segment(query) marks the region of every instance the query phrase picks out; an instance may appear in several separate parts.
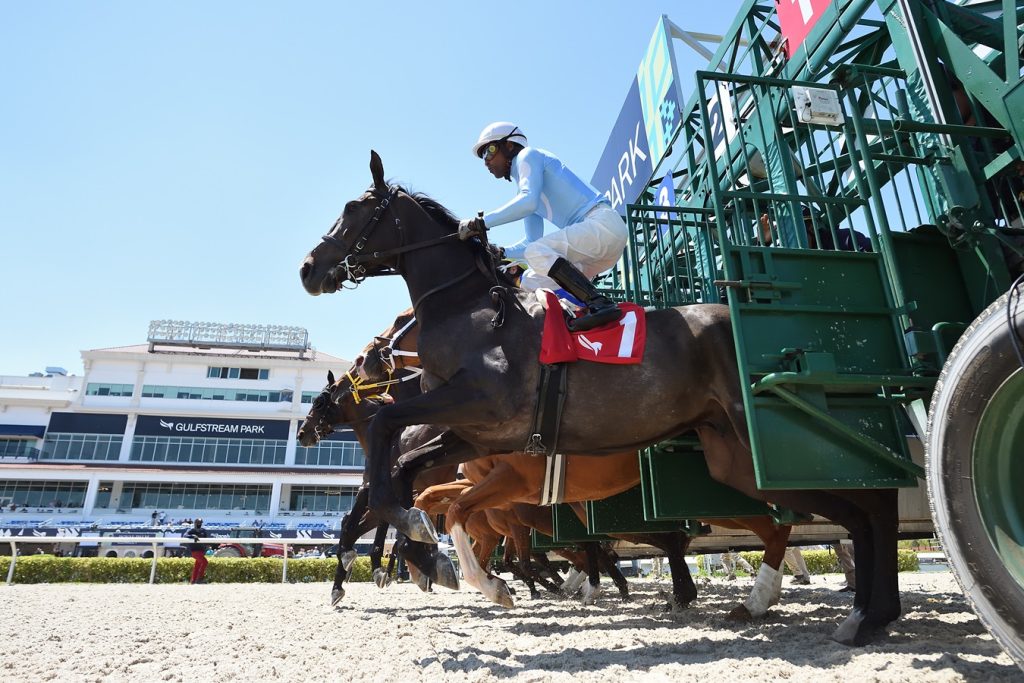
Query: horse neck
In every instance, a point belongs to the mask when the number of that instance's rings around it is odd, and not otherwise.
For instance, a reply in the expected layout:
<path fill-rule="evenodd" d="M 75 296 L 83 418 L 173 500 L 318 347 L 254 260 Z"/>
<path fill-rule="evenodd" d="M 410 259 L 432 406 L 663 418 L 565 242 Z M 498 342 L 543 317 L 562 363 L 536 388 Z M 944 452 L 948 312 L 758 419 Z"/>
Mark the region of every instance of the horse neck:
<path fill-rule="evenodd" d="M 406 283 L 411 301 L 416 305 L 418 301 L 436 308 L 441 301 L 443 310 L 450 312 L 453 307 L 464 308 L 467 304 L 475 305 L 477 299 L 484 299 L 493 283 L 488 281 L 477 265 L 477 257 L 470 247 L 454 239 L 428 248 L 411 250 L 402 255 L 400 263 L 402 276 Z M 441 236 L 440 227 L 415 200 L 410 197 L 401 206 L 400 217 L 407 229 L 406 246 L 430 240 Z M 450 286 L 444 286 L 471 270 L 476 271 Z M 422 321 L 422 310 L 416 309 L 417 320 Z"/>

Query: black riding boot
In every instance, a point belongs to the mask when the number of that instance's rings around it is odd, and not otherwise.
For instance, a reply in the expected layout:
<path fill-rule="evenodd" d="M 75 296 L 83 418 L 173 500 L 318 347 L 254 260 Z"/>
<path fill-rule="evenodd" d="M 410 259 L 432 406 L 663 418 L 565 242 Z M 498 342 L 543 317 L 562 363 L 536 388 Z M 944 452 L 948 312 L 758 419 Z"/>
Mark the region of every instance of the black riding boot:
<path fill-rule="evenodd" d="M 605 325 L 620 319 L 623 314 L 616 304 L 598 291 L 591 281 L 580 271 L 564 258 L 559 257 L 549 270 L 548 275 L 570 294 L 586 304 L 588 313 L 571 321 L 568 326 L 571 331 L 582 331 Z"/>

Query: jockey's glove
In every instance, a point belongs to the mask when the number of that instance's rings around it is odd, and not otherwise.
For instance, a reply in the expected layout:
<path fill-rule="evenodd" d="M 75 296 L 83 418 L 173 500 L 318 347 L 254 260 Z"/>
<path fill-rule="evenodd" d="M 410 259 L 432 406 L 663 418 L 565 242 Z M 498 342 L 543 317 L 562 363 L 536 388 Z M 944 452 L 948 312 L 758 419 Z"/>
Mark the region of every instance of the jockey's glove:
<path fill-rule="evenodd" d="M 478 216 L 476 217 L 461 220 L 459 224 L 458 233 L 459 239 L 464 241 L 469 239 L 474 236 L 483 235 L 487 230 L 482 217 Z"/>

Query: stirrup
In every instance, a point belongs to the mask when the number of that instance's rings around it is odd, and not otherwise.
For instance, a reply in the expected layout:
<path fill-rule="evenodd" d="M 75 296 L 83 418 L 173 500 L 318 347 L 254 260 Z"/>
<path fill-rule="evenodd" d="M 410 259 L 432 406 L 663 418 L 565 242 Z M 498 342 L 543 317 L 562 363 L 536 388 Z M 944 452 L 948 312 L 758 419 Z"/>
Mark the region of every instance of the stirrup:
<path fill-rule="evenodd" d="M 624 312 L 616 305 L 611 303 L 611 306 L 594 310 L 589 309 L 585 315 L 574 319 L 569 323 L 569 330 L 573 332 L 579 332 L 588 330 L 615 322 L 622 318 Z"/>

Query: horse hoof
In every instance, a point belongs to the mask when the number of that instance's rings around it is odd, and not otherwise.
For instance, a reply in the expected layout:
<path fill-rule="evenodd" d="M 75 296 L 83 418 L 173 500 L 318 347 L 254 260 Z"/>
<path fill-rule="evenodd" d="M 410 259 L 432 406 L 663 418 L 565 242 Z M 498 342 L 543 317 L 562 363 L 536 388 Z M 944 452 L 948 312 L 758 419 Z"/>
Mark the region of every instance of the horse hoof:
<path fill-rule="evenodd" d="M 567 577 L 562 586 L 562 594 L 568 598 L 573 596 L 578 592 L 580 588 L 587 579 L 587 575 L 574 569 L 573 569 Z"/>
<path fill-rule="evenodd" d="M 833 640 L 841 644 L 849 646 L 853 646 L 857 644 L 857 638 L 862 623 L 867 615 L 861 609 L 854 609 L 846 619 L 837 627 L 832 636 Z"/>
<path fill-rule="evenodd" d="M 349 571 L 357 557 L 357 553 L 353 550 L 348 550 L 339 555 L 339 560 L 344 570 Z"/>
<path fill-rule="evenodd" d="M 331 606 L 333 607 L 337 605 L 345 596 L 345 592 L 344 588 L 338 588 L 332 589 L 331 596 Z"/>
<path fill-rule="evenodd" d="M 581 603 L 585 606 L 589 606 L 595 604 L 601 592 L 600 586 L 594 586 L 588 581 L 583 584 L 583 595 Z"/>
<path fill-rule="evenodd" d="M 417 577 L 416 584 L 419 589 L 424 592 L 430 592 L 430 580 L 428 576 L 424 573 L 420 573 Z"/>
<path fill-rule="evenodd" d="M 373 579 L 378 588 L 382 589 L 388 586 L 391 582 L 391 578 L 383 568 L 378 568 L 373 571 Z"/>
<path fill-rule="evenodd" d="M 503 580 L 495 578 L 497 585 L 496 594 L 493 600 L 496 604 L 500 605 L 506 608 L 513 608 L 515 604 L 507 585 Z"/>
<path fill-rule="evenodd" d="M 430 521 L 429 517 L 424 511 L 417 508 L 413 508 L 407 512 L 407 528 L 404 533 L 410 540 L 430 544 L 437 544 L 439 540 L 438 534 Z"/>
<path fill-rule="evenodd" d="M 459 590 L 459 582 L 458 575 L 450 558 L 446 555 L 442 553 L 437 556 L 435 563 L 435 574 L 434 583 L 453 590 Z"/>
<path fill-rule="evenodd" d="M 753 616 L 745 605 L 741 604 L 729 611 L 725 618 L 729 621 L 740 622 L 748 622 L 752 620 Z"/>

